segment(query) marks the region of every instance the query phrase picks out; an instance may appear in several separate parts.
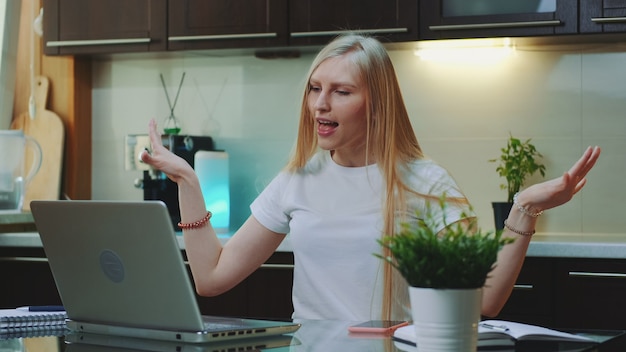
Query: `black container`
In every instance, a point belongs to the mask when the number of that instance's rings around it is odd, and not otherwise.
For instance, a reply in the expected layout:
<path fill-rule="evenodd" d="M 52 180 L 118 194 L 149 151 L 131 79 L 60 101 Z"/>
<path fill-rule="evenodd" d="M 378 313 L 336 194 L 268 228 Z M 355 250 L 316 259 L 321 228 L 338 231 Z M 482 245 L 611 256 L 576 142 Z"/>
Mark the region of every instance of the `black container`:
<path fill-rule="evenodd" d="M 143 171 L 143 186 L 144 200 L 162 200 L 166 205 L 172 221 L 173 228 L 177 231 L 179 230 L 177 225 L 181 218 L 178 200 L 178 185 L 165 176 L 162 172 L 147 171 Z M 171 135 L 162 136 L 163 145 L 188 162 L 193 168 L 195 153 L 200 150 L 206 150 L 210 151 L 214 150 L 214 143 L 211 137 L 207 136 Z"/>
<path fill-rule="evenodd" d="M 495 227 L 496 231 L 502 230 L 504 227 L 504 222 L 507 218 L 511 210 L 513 203 L 507 202 L 492 202 L 492 204 L 494 215 Z"/>

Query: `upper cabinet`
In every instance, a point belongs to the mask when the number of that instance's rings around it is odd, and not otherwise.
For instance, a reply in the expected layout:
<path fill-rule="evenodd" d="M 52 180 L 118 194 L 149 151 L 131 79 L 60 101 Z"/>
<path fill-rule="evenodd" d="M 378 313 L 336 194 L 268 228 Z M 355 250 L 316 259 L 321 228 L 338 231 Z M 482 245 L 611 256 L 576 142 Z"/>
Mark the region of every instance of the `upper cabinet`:
<path fill-rule="evenodd" d="M 368 0 L 90 0 L 43 0 L 44 12 L 44 54 L 59 55 L 244 48 L 264 48 L 297 47 L 326 44 L 335 36 L 347 31 L 356 31 L 376 36 L 384 42 L 408 42 L 421 40 L 494 37 L 534 37 L 616 32 L 626 33 L 626 0 Z"/>
<path fill-rule="evenodd" d="M 571 34 L 576 34 L 578 30 L 578 0 L 476 0 L 472 1 L 462 0 L 434 0 L 430 1 L 420 1 L 419 16 L 419 39 L 442 39 L 517 36 L 537 36 Z"/>
<path fill-rule="evenodd" d="M 176 50 L 194 50 L 240 48 L 269 48 L 325 44 L 334 36 L 349 29 L 375 35 L 386 41 L 417 41 L 417 0 L 292 0 L 49 0 L 43 0 L 44 12 L 44 52 L 48 55 L 87 54 Z"/>
<path fill-rule="evenodd" d="M 580 33 L 601 33 L 626 32 L 626 0 L 580 0 Z"/>
<path fill-rule="evenodd" d="M 168 50 L 191 50 L 225 48 L 245 48 L 286 46 L 288 43 L 287 0 L 180 0 L 168 2 Z"/>
<path fill-rule="evenodd" d="M 383 38 L 387 41 L 397 42 L 417 40 L 418 4 L 417 0 L 371 0 L 367 1 L 361 0 L 295 0 L 289 2 L 289 44 L 298 45 L 324 44 L 329 42 L 332 37 L 347 31 L 357 31 Z"/>
<path fill-rule="evenodd" d="M 44 54 L 49 55 L 82 54 L 127 52 L 163 51 L 167 49 L 166 35 L 167 11 L 167 0 L 109 0 L 105 1 L 93 0 L 43 0 L 44 16 L 43 24 L 44 28 Z"/>

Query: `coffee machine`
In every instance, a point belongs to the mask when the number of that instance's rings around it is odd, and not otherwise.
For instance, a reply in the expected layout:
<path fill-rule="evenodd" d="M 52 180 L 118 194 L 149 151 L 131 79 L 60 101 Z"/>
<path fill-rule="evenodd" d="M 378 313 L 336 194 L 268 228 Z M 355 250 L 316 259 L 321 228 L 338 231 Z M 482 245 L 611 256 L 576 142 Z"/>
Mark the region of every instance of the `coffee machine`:
<path fill-rule="evenodd" d="M 181 221 L 180 212 L 178 201 L 178 185 L 172 181 L 162 172 L 152 168 L 138 160 L 137 156 L 145 149 L 151 148 L 148 135 L 128 135 L 126 139 L 127 157 L 125 166 L 126 170 L 143 170 L 143 178 L 135 180 L 135 187 L 143 190 L 143 196 L 144 200 L 162 200 L 167 206 L 173 227 L 177 231 L 179 230 L 177 224 Z M 214 143 L 212 138 L 208 136 L 174 135 L 162 135 L 162 142 L 164 146 L 185 160 L 193 167 L 196 152 L 201 151 L 214 151 Z"/>

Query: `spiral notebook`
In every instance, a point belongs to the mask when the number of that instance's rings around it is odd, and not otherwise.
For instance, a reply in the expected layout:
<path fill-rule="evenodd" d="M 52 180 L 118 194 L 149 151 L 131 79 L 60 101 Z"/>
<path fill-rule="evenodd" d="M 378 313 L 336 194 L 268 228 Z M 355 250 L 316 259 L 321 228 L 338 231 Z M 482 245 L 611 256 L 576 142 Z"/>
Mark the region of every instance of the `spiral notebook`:
<path fill-rule="evenodd" d="M 18 328 L 27 327 L 57 325 L 65 325 L 65 321 L 67 316 L 65 311 L 29 311 L 28 308 L 17 308 L 13 309 L 0 309 L 0 329 Z"/>
<path fill-rule="evenodd" d="M 56 324 L 54 325 L 30 326 L 21 327 L 1 328 L 0 331 L 0 340 L 4 340 L 18 338 L 43 337 L 50 336 L 55 336 L 60 337 L 65 335 L 68 331 L 65 324 Z"/>

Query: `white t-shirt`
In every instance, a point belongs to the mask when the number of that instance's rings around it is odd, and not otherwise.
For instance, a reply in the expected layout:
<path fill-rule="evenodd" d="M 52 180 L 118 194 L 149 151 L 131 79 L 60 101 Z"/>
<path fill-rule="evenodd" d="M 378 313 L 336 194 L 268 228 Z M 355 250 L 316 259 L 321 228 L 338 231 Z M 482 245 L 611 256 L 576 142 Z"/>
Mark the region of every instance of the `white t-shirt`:
<path fill-rule="evenodd" d="M 377 164 L 361 167 L 345 167 L 337 165 L 332 159 L 329 152 L 323 151 L 316 154 L 301 171 L 295 173 L 281 172 L 268 186 L 251 205 L 251 213 L 263 225 L 274 232 L 289 233 L 295 261 L 293 289 L 294 319 L 326 319 L 360 321 L 381 318 L 383 275 L 383 261 L 373 255 L 381 252 L 381 245 L 376 241 L 382 237 L 383 223 L 382 209 L 384 190 L 384 181 Z M 418 160 L 410 164 L 409 184 L 419 193 L 440 196 L 445 192 L 447 196 L 463 197 L 455 182 L 446 170 L 429 160 Z M 469 213 L 469 208 L 462 209 L 451 205 L 446 210 L 447 224 L 458 220 L 462 212 Z M 425 212 L 425 200 L 419 196 L 409 201 L 409 213 L 414 219 L 416 209 Z"/>

